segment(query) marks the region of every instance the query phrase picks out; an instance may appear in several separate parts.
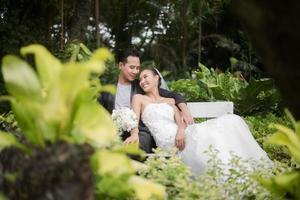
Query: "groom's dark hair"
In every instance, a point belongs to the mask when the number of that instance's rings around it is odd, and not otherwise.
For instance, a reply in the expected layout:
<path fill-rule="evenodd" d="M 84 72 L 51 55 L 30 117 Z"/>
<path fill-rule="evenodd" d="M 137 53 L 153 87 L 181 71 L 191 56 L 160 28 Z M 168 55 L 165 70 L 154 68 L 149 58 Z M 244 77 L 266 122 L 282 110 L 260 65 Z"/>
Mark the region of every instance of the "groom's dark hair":
<path fill-rule="evenodd" d="M 125 62 L 127 62 L 127 58 L 130 56 L 136 57 L 140 58 L 140 52 L 135 49 L 127 49 L 121 53 L 118 60 L 119 60 L 119 62 L 127 63 Z"/>

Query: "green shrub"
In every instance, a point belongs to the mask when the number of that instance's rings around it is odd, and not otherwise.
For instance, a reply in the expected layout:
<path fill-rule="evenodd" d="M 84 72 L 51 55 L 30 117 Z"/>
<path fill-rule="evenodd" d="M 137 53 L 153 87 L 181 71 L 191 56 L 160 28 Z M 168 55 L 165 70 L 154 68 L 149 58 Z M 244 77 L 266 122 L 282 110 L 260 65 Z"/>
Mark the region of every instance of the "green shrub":
<path fill-rule="evenodd" d="M 205 90 L 198 85 L 196 80 L 190 79 L 180 79 L 170 84 L 170 89 L 179 93 L 185 97 L 186 101 L 190 101 L 190 102 L 202 100 L 206 100 L 209 98 L 208 95 Z"/>
<path fill-rule="evenodd" d="M 281 162 L 291 164 L 290 156 L 287 150 L 287 148 L 278 146 L 276 146 L 266 143 L 265 140 L 275 131 L 274 127 L 270 127 L 269 124 L 274 123 L 279 124 L 283 124 L 287 126 L 291 127 L 291 123 L 286 115 L 280 116 L 275 115 L 277 114 L 272 113 L 268 112 L 270 113 L 261 113 L 254 115 L 245 117 L 245 119 L 252 133 L 256 140 L 260 145 L 264 147 L 269 156 L 272 160 L 277 160 Z"/>
<path fill-rule="evenodd" d="M 217 151 L 210 149 L 206 152 L 210 158 L 208 162 L 207 172 L 199 177 L 193 177 L 188 167 L 182 163 L 179 157 L 175 155 L 175 150 L 166 153 L 158 149 L 155 155 L 149 158 L 146 162 L 148 167 L 139 173 L 148 179 L 149 179 L 165 185 L 168 195 L 168 199 L 280 199 L 280 197 L 272 194 L 260 184 L 258 177 L 271 177 L 272 172 L 268 166 L 263 164 L 256 167 L 257 169 L 249 168 L 249 163 L 253 164 L 251 160 L 246 161 L 242 160 L 238 157 L 233 155 L 232 159 L 227 167 L 228 171 L 221 170 L 226 165 L 217 158 Z M 276 166 L 274 170 L 283 170 L 282 164 L 276 162 Z"/>
<path fill-rule="evenodd" d="M 17 122 L 12 112 L 13 111 L 9 111 L 8 113 L 0 115 L 0 126 L 1 130 L 13 130 L 20 131 L 19 127 L 18 126 Z"/>
<path fill-rule="evenodd" d="M 258 80 L 252 79 L 248 82 L 239 74 L 232 74 L 228 72 L 223 73 L 216 70 L 210 69 L 199 63 L 199 70 L 194 71 L 191 79 L 182 79 L 171 83 L 170 88 L 175 91 L 180 93 L 189 101 L 232 101 L 234 104 L 235 112 L 242 115 L 248 115 L 264 111 L 272 111 L 277 110 L 280 102 L 280 98 L 278 92 L 274 87 L 273 81 L 270 79 L 260 79 Z"/>

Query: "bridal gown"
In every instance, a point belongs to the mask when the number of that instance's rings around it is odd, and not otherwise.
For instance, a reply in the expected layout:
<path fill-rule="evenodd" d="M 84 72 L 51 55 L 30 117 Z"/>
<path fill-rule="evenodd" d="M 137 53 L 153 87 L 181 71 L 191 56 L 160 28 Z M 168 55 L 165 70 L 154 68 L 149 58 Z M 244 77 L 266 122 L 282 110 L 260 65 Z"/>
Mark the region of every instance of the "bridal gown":
<path fill-rule="evenodd" d="M 194 175 L 198 175 L 205 172 L 208 159 L 208 155 L 204 153 L 209 147 L 211 145 L 213 149 L 219 150 L 218 157 L 225 164 L 227 163 L 232 155 L 231 152 L 243 159 L 251 159 L 260 163 L 262 158 L 271 164 L 272 162 L 268 157 L 266 153 L 258 144 L 253 137 L 247 125 L 241 117 L 233 114 L 223 115 L 223 116 L 200 123 L 191 125 L 188 126 L 185 131 L 185 136 L 186 144 L 184 149 L 179 154 L 183 162 L 189 166 Z M 173 107 L 166 103 L 150 103 L 145 108 L 141 116 L 141 118 L 144 123 L 149 129 L 158 147 L 163 149 L 173 147 L 175 146 L 175 138 L 177 131 L 177 125 L 174 119 L 174 112 Z"/>

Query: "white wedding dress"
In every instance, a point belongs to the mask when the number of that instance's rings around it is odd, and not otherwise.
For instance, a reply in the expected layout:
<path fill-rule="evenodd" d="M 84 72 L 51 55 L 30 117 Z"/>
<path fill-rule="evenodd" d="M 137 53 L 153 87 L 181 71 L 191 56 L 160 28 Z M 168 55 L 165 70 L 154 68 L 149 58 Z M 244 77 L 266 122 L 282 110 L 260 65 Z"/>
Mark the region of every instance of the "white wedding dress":
<path fill-rule="evenodd" d="M 268 157 L 266 153 L 258 144 L 253 137 L 248 127 L 242 118 L 233 114 L 229 114 L 213 119 L 201 123 L 190 125 L 186 128 L 185 133 L 186 145 L 183 151 L 178 154 L 182 159 L 184 163 L 190 167 L 194 175 L 198 175 L 205 172 L 208 159 L 208 155 L 204 153 L 209 147 L 211 145 L 213 149 L 219 150 L 218 157 L 225 165 L 229 161 L 232 152 L 243 159 L 250 159 L 259 162 L 263 159 L 272 164 L 272 162 Z M 143 122 L 149 129 L 158 147 L 163 148 L 175 147 L 175 138 L 177 131 L 177 125 L 174 119 L 174 112 L 173 107 L 166 103 L 151 103 L 146 106 L 141 117 Z"/>

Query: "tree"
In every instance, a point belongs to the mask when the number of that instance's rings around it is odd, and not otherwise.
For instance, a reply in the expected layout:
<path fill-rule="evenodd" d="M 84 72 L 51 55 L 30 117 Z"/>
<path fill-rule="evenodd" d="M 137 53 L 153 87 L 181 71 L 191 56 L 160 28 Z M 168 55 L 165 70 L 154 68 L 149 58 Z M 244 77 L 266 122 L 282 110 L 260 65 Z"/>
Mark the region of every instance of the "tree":
<path fill-rule="evenodd" d="M 283 5 L 282 1 L 273 1 L 269 0 L 265 1 L 253 0 L 236 1 L 234 3 L 236 12 L 243 21 L 249 32 L 257 48 L 264 60 L 267 69 L 274 79 L 282 94 L 288 106 L 294 114 L 296 119 L 300 119 L 300 95 L 299 97 L 300 86 L 299 82 L 300 78 L 299 56 L 300 48 L 300 20 L 299 22 L 300 15 L 299 11 L 300 7 L 300 2 L 296 0 L 286 0 Z"/>
<path fill-rule="evenodd" d="M 75 0 L 73 1 L 74 13 L 71 19 L 70 32 L 70 41 L 78 40 L 83 42 L 85 39 L 85 35 L 87 27 L 89 23 L 89 18 L 91 15 L 91 0 L 84 0 L 86 1 L 79 0 Z"/>

